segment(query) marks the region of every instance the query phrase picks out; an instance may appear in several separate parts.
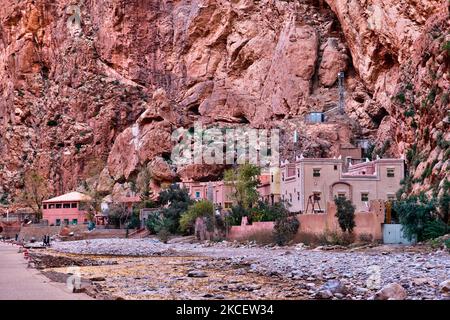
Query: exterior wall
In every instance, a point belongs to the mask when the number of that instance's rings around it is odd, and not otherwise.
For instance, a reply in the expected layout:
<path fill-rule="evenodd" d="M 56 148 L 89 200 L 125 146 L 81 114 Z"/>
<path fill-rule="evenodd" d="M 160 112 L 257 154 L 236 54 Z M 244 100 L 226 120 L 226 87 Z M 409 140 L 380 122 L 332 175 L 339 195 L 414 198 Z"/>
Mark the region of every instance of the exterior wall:
<path fill-rule="evenodd" d="M 289 211 L 294 212 L 312 213 L 312 206 L 307 204 L 309 197 L 315 194 L 320 194 L 320 201 L 318 201 L 321 210 L 326 210 L 326 203 L 333 201 L 335 196 L 342 194 L 353 202 L 357 211 L 366 212 L 369 210 L 367 201 L 380 199 L 387 200 L 395 195 L 400 186 L 400 182 L 404 177 L 404 164 L 402 159 L 379 159 L 371 162 L 367 162 L 351 165 L 344 171 L 344 161 L 341 159 L 302 159 L 295 164 L 282 164 L 281 198 L 290 203 Z M 314 176 L 314 169 L 320 169 L 320 176 Z M 388 177 L 388 169 L 393 171 L 394 177 Z M 296 174 L 292 176 L 292 169 L 295 165 Z M 366 202 L 362 195 L 369 197 Z"/>
<path fill-rule="evenodd" d="M 240 226 L 232 226 L 228 234 L 228 240 L 246 240 L 251 236 L 258 233 L 263 232 L 273 232 L 274 222 L 255 222 L 251 225 L 247 224 L 247 220 L 244 216 Z"/>
<path fill-rule="evenodd" d="M 48 221 L 49 225 L 53 224 L 56 225 L 56 219 L 60 219 L 61 224 L 64 224 L 64 220 L 68 218 L 69 224 L 72 224 L 73 220 L 76 219 L 78 224 L 82 224 L 87 222 L 87 215 L 85 211 L 80 210 L 80 205 L 77 201 L 77 208 L 55 208 L 50 209 L 50 206 L 56 206 L 56 204 L 60 204 L 63 206 L 63 204 L 70 204 L 74 202 L 56 202 L 54 203 L 44 203 L 47 205 L 47 209 L 43 209 L 43 219 Z"/>
<path fill-rule="evenodd" d="M 304 192 L 303 188 L 304 186 L 302 182 L 304 178 L 304 174 L 303 169 L 299 164 L 286 164 L 281 170 L 281 200 L 289 204 L 289 210 L 292 212 L 299 212 L 304 210 Z"/>
<path fill-rule="evenodd" d="M 281 186 L 280 181 L 280 170 L 277 166 L 263 171 L 259 178 L 260 184 L 258 188 L 258 192 L 260 195 L 261 200 L 266 202 L 270 204 L 275 203 L 280 201 Z"/>
<path fill-rule="evenodd" d="M 193 200 L 212 200 L 213 203 L 219 205 L 223 208 L 227 208 L 233 203 L 232 194 L 232 186 L 228 186 L 222 181 L 215 182 L 184 182 L 180 184 L 181 187 L 185 187 L 187 189 L 190 196 Z M 210 196 L 208 190 L 212 191 L 212 195 Z M 208 199 L 209 195 L 212 199 Z"/>
<path fill-rule="evenodd" d="M 382 232 L 382 225 L 384 222 L 384 205 L 379 201 L 372 201 L 370 204 L 370 212 L 355 212 L 355 223 L 354 234 L 357 236 L 363 234 L 371 234 L 374 240 L 381 240 L 383 235 Z M 327 214 L 311 214 L 297 215 L 300 225 L 298 233 L 309 233 L 318 235 L 328 231 L 340 231 L 340 228 L 336 216 L 335 218 L 336 208 L 335 203 L 327 203 Z M 244 240 L 253 234 L 260 232 L 273 232 L 274 222 L 256 222 L 251 225 L 247 225 L 247 221 L 244 217 L 240 226 L 232 226 L 228 236 L 229 240 Z"/>
<path fill-rule="evenodd" d="M 330 193 L 330 185 L 334 182 L 338 181 L 342 171 L 342 161 L 337 159 L 305 159 L 302 163 L 304 174 L 304 211 L 312 212 L 311 204 L 308 208 L 307 202 L 310 196 L 317 193 L 320 194 L 320 207 L 324 212 L 326 209 L 326 203 L 333 201 L 332 195 Z M 320 176 L 316 178 L 313 174 L 315 169 L 320 169 Z"/>

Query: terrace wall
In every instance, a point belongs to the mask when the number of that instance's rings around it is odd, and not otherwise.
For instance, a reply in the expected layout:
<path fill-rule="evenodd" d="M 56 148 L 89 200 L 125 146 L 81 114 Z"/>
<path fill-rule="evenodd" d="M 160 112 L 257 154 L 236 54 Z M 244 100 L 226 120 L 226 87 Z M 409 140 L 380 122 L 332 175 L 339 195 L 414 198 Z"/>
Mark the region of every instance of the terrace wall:
<path fill-rule="evenodd" d="M 382 240 L 382 223 L 384 223 L 384 205 L 382 201 L 370 201 L 370 212 L 355 212 L 355 222 L 356 226 L 353 231 L 356 236 L 363 234 L 367 234 L 372 236 L 374 240 Z M 323 214 L 310 214 L 296 215 L 301 225 L 297 233 L 309 233 L 318 235 L 327 231 L 339 231 L 340 229 L 337 218 L 335 217 L 336 207 L 334 203 L 327 203 L 327 213 Z M 247 224 L 247 219 L 244 217 L 240 226 L 233 226 L 229 232 L 228 236 L 229 240 L 246 240 L 253 234 L 263 232 L 272 232 L 274 227 L 274 222 L 256 222 L 251 225 Z"/>

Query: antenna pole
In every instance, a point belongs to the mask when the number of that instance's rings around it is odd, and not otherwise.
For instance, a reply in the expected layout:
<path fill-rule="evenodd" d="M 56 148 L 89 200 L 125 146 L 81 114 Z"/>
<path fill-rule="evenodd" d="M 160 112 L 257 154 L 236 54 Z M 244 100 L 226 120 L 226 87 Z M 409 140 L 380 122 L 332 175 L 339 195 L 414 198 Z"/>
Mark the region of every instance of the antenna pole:
<path fill-rule="evenodd" d="M 338 73 L 339 92 L 339 111 L 342 115 L 345 111 L 344 109 L 345 105 L 345 94 L 344 81 L 345 75 L 342 71 Z"/>

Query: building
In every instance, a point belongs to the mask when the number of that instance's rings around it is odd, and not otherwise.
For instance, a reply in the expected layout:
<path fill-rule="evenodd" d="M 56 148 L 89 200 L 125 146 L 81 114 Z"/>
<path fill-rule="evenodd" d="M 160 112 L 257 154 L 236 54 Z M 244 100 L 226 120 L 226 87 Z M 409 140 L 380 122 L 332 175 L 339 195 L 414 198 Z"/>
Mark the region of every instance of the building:
<path fill-rule="evenodd" d="M 197 201 L 204 200 L 208 200 L 212 202 L 217 206 L 219 206 L 224 209 L 230 209 L 233 204 L 233 199 L 232 195 L 233 191 L 233 186 L 228 184 L 224 181 L 204 182 L 200 182 L 189 181 L 180 183 L 180 188 L 186 188 L 189 194 L 192 199 Z"/>
<path fill-rule="evenodd" d="M 87 213 L 83 204 L 91 200 L 90 196 L 77 192 L 73 192 L 43 201 L 43 219 L 48 221 L 49 225 L 56 225 L 56 226 L 73 224 L 72 225 L 87 223 L 88 221 Z"/>
<path fill-rule="evenodd" d="M 281 194 L 281 177 L 280 168 L 276 167 L 267 168 L 263 169 L 259 178 L 260 183 L 257 190 L 260 195 L 260 199 L 268 204 L 272 205 L 280 200 Z"/>
<path fill-rule="evenodd" d="M 351 200 L 358 212 L 369 211 L 369 200 L 393 200 L 397 191 L 400 187 L 400 182 L 404 177 L 404 159 L 377 159 L 373 161 L 347 158 L 329 159 L 307 158 L 299 157 L 295 163 L 290 163 L 286 161 L 281 164 L 281 198 L 288 204 L 290 212 L 307 213 L 318 213 L 326 211 L 327 202 L 332 202 L 335 197 L 344 197 Z"/>

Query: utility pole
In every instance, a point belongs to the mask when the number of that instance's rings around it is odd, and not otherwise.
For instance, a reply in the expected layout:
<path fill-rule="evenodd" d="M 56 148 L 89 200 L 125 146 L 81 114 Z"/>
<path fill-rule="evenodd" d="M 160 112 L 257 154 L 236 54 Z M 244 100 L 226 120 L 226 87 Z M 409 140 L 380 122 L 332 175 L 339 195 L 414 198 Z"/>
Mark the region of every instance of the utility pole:
<path fill-rule="evenodd" d="M 338 73 L 339 92 L 339 111 L 342 115 L 345 111 L 345 94 L 344 81 L 345 75 L 342 71 Z"/>

